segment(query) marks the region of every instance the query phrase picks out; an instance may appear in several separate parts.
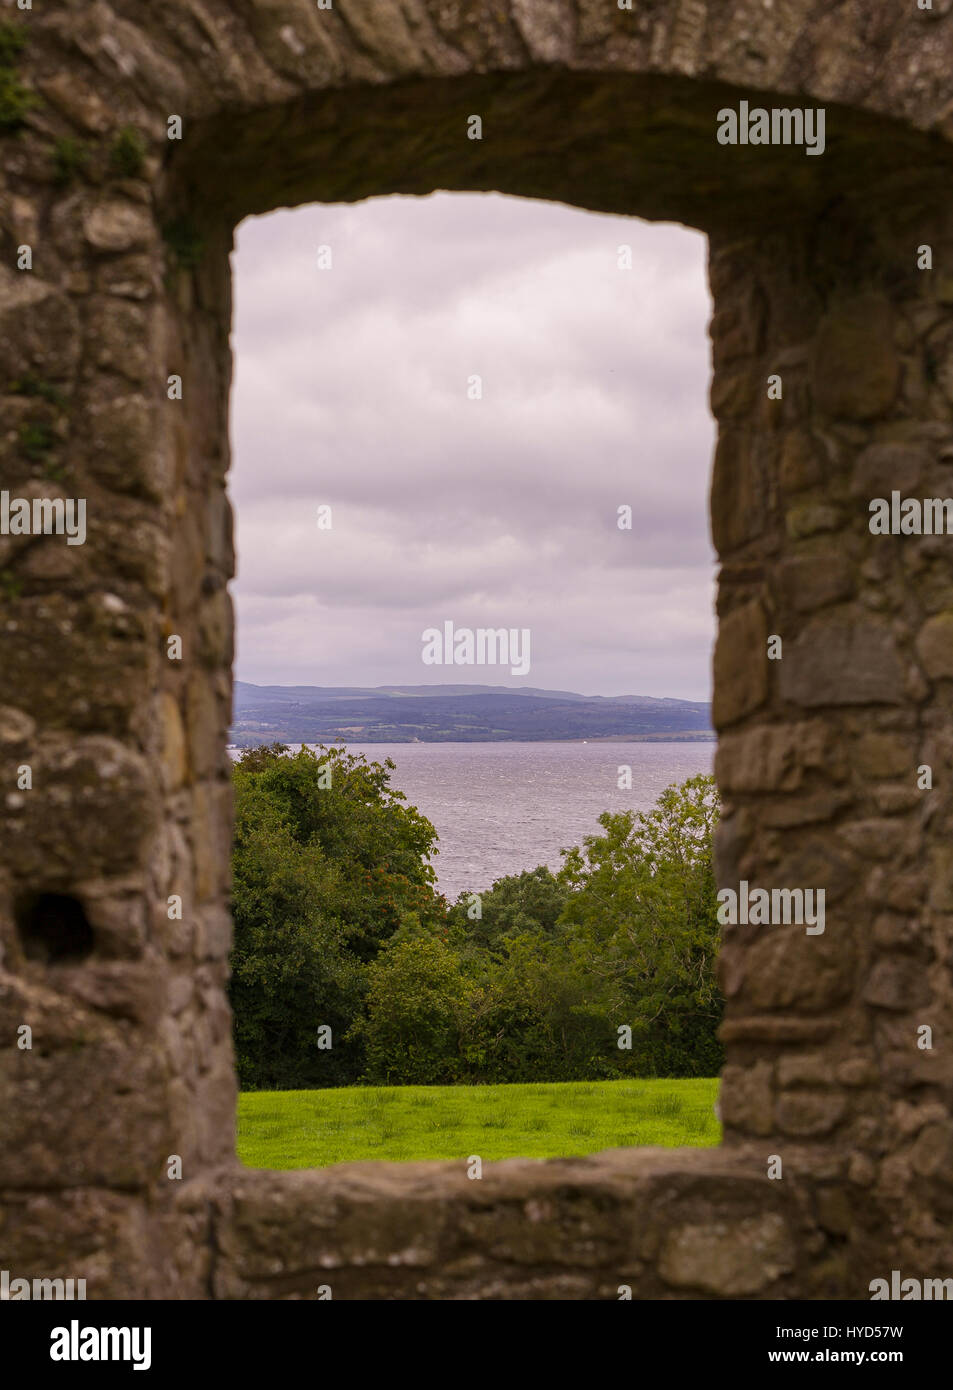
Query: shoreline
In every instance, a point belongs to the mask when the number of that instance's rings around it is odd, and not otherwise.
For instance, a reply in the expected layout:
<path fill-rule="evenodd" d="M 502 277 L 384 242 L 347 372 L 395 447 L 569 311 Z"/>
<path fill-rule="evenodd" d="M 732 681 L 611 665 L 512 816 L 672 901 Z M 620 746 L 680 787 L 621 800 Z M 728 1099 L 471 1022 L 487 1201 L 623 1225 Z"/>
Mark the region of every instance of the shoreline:
<path fill-rule="evenodd" d="M 545 739 L 404 739 L 393 737 L 383 738 L 358 735 L 348 739 L 335 738 L 325 741 L 320 740 L 303 742 L 278 734 L 270 735 L 240 743 L 228 742 L 227 749 L 243 749 L 269 745 L 276 742 L 294 746 L 347 746 L 351 743 L 365 745 L 438 746 L 443 745 L 470 746 L 474 745 L 489 746 L 515 745 L 526 746 L 545 744 L 555 745 L 608 744 L 653 742 L 658 743 L 717 743 L 717 736 L 714 732 L 688 731 L 684 733 L 641 734 L 629 735 L 624 734 L 585 738 Z"/>

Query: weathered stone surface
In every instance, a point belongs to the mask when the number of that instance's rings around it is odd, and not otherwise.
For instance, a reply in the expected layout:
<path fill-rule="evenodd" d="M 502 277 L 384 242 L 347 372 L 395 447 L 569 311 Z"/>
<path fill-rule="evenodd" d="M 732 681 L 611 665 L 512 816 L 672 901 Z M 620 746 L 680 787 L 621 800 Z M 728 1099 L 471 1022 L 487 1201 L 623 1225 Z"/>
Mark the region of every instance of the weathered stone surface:
<path fill-rule="evenodd" d="M 829 1134 L 845 1115 L 846 1103 L 841 1093 L 821 1090 L 800 1090 L 780 1094 L 776 1109 L 776 1121 L 782 1133 L 806 1138 Z"/>
<path fill-rule="evenodd" d="M 807 1015 L 826 1010 L 849 994 L 852 983 L 852 962 L 843 946 L 832 942 L 828 936 L 832 929 L 828 921 L 824 936 L 808 937 L 803 927 L 781 926 L 764 928 L 766 935 L 747 948 L 746 997 L 753 1009 L 797 1010 Z"/>
<path fill-rule="evenodd" d="M 746 604 L 728 615 L 720 622 L 714 660 L 715 688 L 713 704 L 713 719 L 717 729 L 731 724 L 760 707 L 766 701 L 768 688 L 767 667 L 767 629 L 764 611 L 757 601 Z"/>
<path fill-rule="evenodd" d="M 764 476 L 750 432 L 733 428 L 728 424 L 720 430 L 713 465 L 711 493 L 711 520 L 713 539 L 720 552 L 727 553 L 758 537 L 763 532 L 766 510 Z"/>
<path fill-rule="evenodd" d="M 953 845 L 940 845 L 931 849 L 930 854 L 929 902 L 931 907 L 942 912 L 953 912 Z M 910 904 L 909 897 L 906 905 Z M 904 903 L 896 905 L 902 907 Z"/>
<path fill-rule="evenodd" d="M 119 1035 L 111 1030 L 104 1034 L 86 1011 L 77 1037 L 61 1048 L 52 1047 L 44 1035 L 42 1017 L 27 1007 L 26 1016 L 37 1019 L 33 1052 L 4 1051 L 0 1073 L 0 1091 L 5 1119 L 5 1143 L 0 1165 L 0 1180 L 6 1188 L 33 1189 L 96 1186 L 132 1189 L 154 1184 L 173 1139 L 165 1117 L 166 1079 L 157 1056 L 124 1046 Z"/>
<path fill-rule="evenodd" d="M 824 475 L 824 461 L 816 441 L 804 431 L 788 431 L 785 436 L 782 448 L 779 472 L 780 485 L 785 493 L 796 493 L 821 482 Z"/>
<path fill-rule="evenodd" d="M 0 744 L 16 746 L 26 744 L 31 738 L 36 729 L 35 721 L 25 712 L 9 706 L 5 706 L 0 709 Z"/>
<path fill-rule="evenodd" d="M 207 1250 L 209 1193 L 195 1193 L 195 1185 L 175 1184 L 177 1201 L 160 1214 L 149 1210 L 141 1195 L 88 1185 L 65 1191 L 23 1191 L 4 1194 L 4 1260 L 12 1276 L 85 1279 L 87 1300 L 126 1300 L 133 1288 L 142 1299 L 207 1298 L 210 1258 Z"/>
<path fill-rule="evenodd" d="M 762 1288 L 790 1289 L 798 1239 L 814 1232 L 794 1173 L 782 1192 L 766 1191 L 762 1146 L 715 1157 L 703 1176 L 691 1153 L 614 1150 L 589 1158 L 547 1163 L 514 1160 L 486 1165 L 480 1182 L 467 1182 L 464 1164 L 354 1164 L 322 1171 L 285 1174 L 247 1173 L 220 1193 L 216 1215 L 220 1241 L 216 1271 L 216 1295 L 234 1298 L 315 1298 L 318 1283 L 330 1285 L 334 1299 L 356 1297 L 362 1288 L 388 1299 L 551 1298 L 570 1297 L 619 1299 L 619 1284 L 629 1284 L 634 1298 L 671 1297 L 673 1289 L 717 1284 L 717 1292 L 727 1297 L 721 1278 Z M 493 1268 L 489 1274 L 477 1250 L 490 1250 Z M 691 1230 L 701 1233 L 693 1260 Z M 739 1246 L 748 1241 L 747 1270 Z"/>
<path fill-rule="evenodd" d="M 799 612 L 808 612 L 852 597 L 856 582 L 855 572 L 845 556 L 823 554 L 795 557 L 785 562 L 781 570 L 781 580 L 786 600 Z"/>
<path fill-rule="evenodd" d="M 894 636 L 887 625 L 877 620 L 838 616 L 812 618 L 793 642 L 786 645 L 779 672 L 780 691 L 783 698 L 803 707 L 903 703 L 905 699 L 904 671 Z"/>
<path fill-rule="evenodd" d="M 841 523 L 841 514 L 839 508 L 823 503 L 803 503 L 793 507 L 788 511 L 786 521 L 788 534 L 795 539 L 801 539 L 838 530 Z"/>
<path fill-rule="evenodd" d="M 111 254 L 148 247 L 156 235 L 153 220 L 145 208 L 117 199 L 102 200 L 88 212 L 83 222 L 83 232 L 88 243 L 97 252 Z"/>
<path fill-rule="evenodd" d="M 141 865 L 155 817 L 155 793 L 150 771 L 143 759 L 115 740 L 98 737 L 71 739 L 48 736 L 33 756 L 33 788 L 12 806 L 8 798 L 7 831 L 18 874 L 51 889 L 59 882 L 70 881 L 80 869 L 83 876 L 125 874 Z"/>
<path fill-rule="evenodd" d="M 815 1044 L 828 1040 L 836 1030 L 836 1024 L 828 1017 L 816 1019 L 776 1014 L 764 1014 L 754 1016 L 729 1018 L 721 1027 L 721 1037 L 726 1044 L 747 1043 L 765 1043 L 782 1046 Z"/>
<path fill-rule="evenodd" d="M 929 982 L 925 977 L 922 964 L 908 957 L 898 956 L 885 958 L 877 962 L 870 976 L 864 991 L 864 1000 L 874 1007 L 898 1011 L 904 1011 L 924 1006 L 930 998 Z"/>
<path fill-rule="evenodd" d="M 188 769 L 188 757 L 185 728 L 176 698 L 169 692 L 164 692 L 160 699 L 160 706 L 162 757 L 162 771 L 165 784 L 168 790 L 177 790 L 185 781 Z"/>
<path fill-rule="evenodd" d="M 795 1086 L 825 1086 L 831 1082 L 831 1070 L 830 1059 L 820 1052 L 808 1054 L 796 1054 L 782 1058 L 778 1063 L 777 1078 L 779 1088 L 783 1090 Z"/>
<path fill-rule="evenodd" d="M 780 1276 L 791 1271 L 795 1262 L 794 1244 L 782 1217 L 771 1213 L 758 1217 L 745 1218 L 734 1226 L 724 1223 L 684 1226 L 671 1233 L 665 1243 L 660 1262 L 660 1273 L 665 1282 L 673 1286 L 726 1297 L 737 1297 L 762 1292 Z"/>
<path fill-rule="evenodd" d="M 83 421 L 83 441 L 88 450 L 91 469 L 95 477 L 111 490 L 161 500 L 170 481 L 157 433 L 158 421 L 154 405 L 142 394 L 132 394 L 92 404 Z"/>
<path fill-rule="evenodd" d="M 928 676 L 934 679 L 946 679 L 953 678 L 953 610 L 949 610 L 933 617 L 924 625 L 917 637 L 916 647 L 918 655 Z"/>
<path fill-rule="evenodd" d="M 106 295 L 91 298 L 86 341 L 88 374 L 93 367 L 99 372 L 118 376 L 135 387 L 145 389 L 154 378 L 156 356 L 148 313 L 142 306 Z"/>
<path fill-rule="evenodd" d="M 916 765 L 914 738 L 898 734 L 872 731 L 862 735 L 855 747 L 852 757 L 853 766 L 863 777 L 881 779 L 908 776 Z"/>
<path fill-rule="evenodd" d="M 749 368 L 725 369 L 713 378 L 710 394 L 710 406 L 712 414 L 718 421 L 728 424 L 733 421 L 746 419 L 750 416 L 760 398 L 760 384 Z"/>
<path fill-rule="evenodd" d="M 850 793 L 836 792 L 821 792 L 805 795 L 790 796 L 765 809 L 763 821 L 766 825 L 782 829 L 831 821 L 843 807 L 850 803 Z"/>
<path fill-rule="evenodd" d="M 898 443 L 879 443 L 870 446 L 857 457 L 851 485 L 851 494 L 866 503 L 878 497 L 889 499 L 895 489 L 904 497 L 914 495 L 930 467 L 930 454 L 923 446 Z"/>
<path fill-rule="evenodd" d="M 953 1125 L 945 1116 L 937 1123 L 926 1126 L 918 1136 L 911 1153 L 911 1164 L 915 1171 L 922 1177 L 942 1176 L 948 1173 L 953 1162 Z"/>
<path fill-rule="evenodd" d="M 900 364 L 893 342 L 894 323 L 889 301 L 882 294 L 870 293 L 852 299 L 836 307 L 821 324 L 814 352 L 814 393 L 820 410 L 831 417 L 855 420 L 869 420 L 883 415 L 893 402 L 898 386 Z"/>
<path fill-rule="evenodd" d="M 772 1129 L 772 1108 L 774 1089 L 774 1067 L 771 1062 L 762 1061 L 748 1067 L 728 1066 L 723 1071 L 720 1098 L 723 1123 L 751 1135 L 768 1135 Z"/>
<path fill-rule="evenodd" d="M 41 378 L 56 383 L 71 380 L 75 373 L 80 355 L 79 321 L 76 308 L 65 294 L 57 292 L 50 284 L 28 274 L 16 272 L 0 265 L 0 382 L 4 386 L 31 370 Z"/>
<path fill-rule="evenodd" d="M 0 667 L 0 699 L 12 705 L 29 689 L 31 714 L 47 726 L 120 735 L 128 730 L 136 701 L 146 698 L 156 671 L 156 657 L 147 644 L 148 626 L 143 614 L 113 594 L 92 595 L 80 600 L 57 595 L 38 597 L 23 595 L 5 604 L 0 614 L 0 630 L 4 643 L 4 660 Z M 22 636 L 31 633 L 42 634 L 42 641 L 27 643 Z M 96 662 L 86 663 L 82 657 L 92 647 L 96 652 Z"/>
<path fill-rule="evenodd" d="M 786 792 L 797 789 L 810 769 L 817 770 L 829 765 L 829 732 L 821 721 L 803 721 L 795 724 L 752 728 L 738 733 L 726 733 L 719 741 L 716 757 L 716 773 L 720 787 L 725 791 L 747 792 L 762 791 Z"/>

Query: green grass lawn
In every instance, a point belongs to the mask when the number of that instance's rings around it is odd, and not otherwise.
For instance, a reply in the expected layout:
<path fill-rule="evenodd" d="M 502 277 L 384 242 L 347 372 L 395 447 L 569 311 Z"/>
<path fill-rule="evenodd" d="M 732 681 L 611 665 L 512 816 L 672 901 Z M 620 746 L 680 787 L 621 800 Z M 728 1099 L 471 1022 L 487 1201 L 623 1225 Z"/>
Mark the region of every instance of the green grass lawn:
<path fill-rule="evenodd" d="M 357 1087 L 322 1090 L 242 1093 L 238 1105 L 238 1155 L 245 1165 L 256 1168 L 285 1169 L 316 1167 L 353 1160 L 463 1159 L 474 1153 L 487 1160 L 515 1157 L 550 1158 L 582 1155 L 608 1148 L 628 1146 L 708 1146 L 720 1143 L 721 1129 L 713 1110 L 719 1084 L 717 1079 L 691 1079 L 466 1086 Z"/>

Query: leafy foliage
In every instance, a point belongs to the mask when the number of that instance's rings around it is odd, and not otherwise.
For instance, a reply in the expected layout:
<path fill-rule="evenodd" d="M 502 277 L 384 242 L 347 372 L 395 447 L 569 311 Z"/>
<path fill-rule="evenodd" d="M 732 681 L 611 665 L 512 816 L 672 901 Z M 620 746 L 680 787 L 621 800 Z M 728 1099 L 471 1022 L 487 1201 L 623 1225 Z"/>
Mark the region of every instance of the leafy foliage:
<path fill-rule="evenodd" d="M 455 939 L 471 949 L 492 950 L 523 932 L 540 929 L 548 935 L 554 931 L 567 896 L 566 890 L 546 866 L 540 866 L 533 870 L 497 880 L 489 891 L 481 895 L 462 894 L 447 915 Z M 479 900 L 475 904 L 470 900 L 475 897 Z"/>
<path fill-rule="evenodd" d="M 600 961 L 600 970 L 617 991 L 614 1016 L 634 1029 L 632 1059 L 644 1074 L 712 1075 L 720 1068 L 722 1053 L 715 1034 L 724 1008 L 714 975 L 719 939 L 716 890 L 712 861 L 712 839 L 717 816 L 717 795 L 713 778 L 699 776 L 665 790 L 651 813 L 605 813 L 599 820 L 606 834 L 591 837 L 567 855 L 559 879 L 570 890 L 562 920 Z"/>
<path fill-rule="evenodd" d="M 466 1080 L 466 1069 L 460 1050 L 470 986 L 459 970 L 459 959 L 440 939 L 417 937 L 395 941 L 370 968 L 366 1016 L 356 1022 L 354 1033 L 365 1038 L 368 1079 L 379 1083 L 426 1084 Z"/>
<path fill-rule="evenodd" d="M 290 756 L 281 744 L 247 751 L 234 769 L 236 813 L 233 860 L 235 937 L 231 989 L 241 1084 L 259 1086 L 336 1084 L 357 1078 L 362 1051 L 343 1037 L 357 1016 L 367 985 L 365 967 L 400 925 L 442 922 L 445 904 L 433 890 L 434 871 L 427 861 L 437 839 L 432 825 L 387 784 L 394 763 L 371 764 L 340 749 L 303 750 Z M 319 1051 L 317 1029 L 331 1026 L 333 1048 Z"/>
<path fill-rule="evenodd" d="M 240 1077 L 246 1087 L 299 1087 L 344 1084 L 360 1079 L 391 1085 L 597 1080 L 626 1076 L 713 1076 L 722 1064 L 717 1032 L 723 1006 L 713 973 L 719 938 L 711 843 L 718 805 L 713 780 L 702 776 L 666 790 L 650 813 L 604 814 L 601 833 L 564 854 L 564 867 L 555 875 L 545 866 L 497 881 L 484 895 L 464 895 L 450 908 L 434 889 L 435 829 L 388 784 L 394 763 L 368 763 L 337 748 L 293 754 L 278 745 L 246 751 L 236 766 L 235 919 L 232 990 Z M 318 1028 L 332 1028 L 333 1050 L 318 1050 Z M 631 1048 L 619 1047 L 620 1030 L 631 1029 Z"/>

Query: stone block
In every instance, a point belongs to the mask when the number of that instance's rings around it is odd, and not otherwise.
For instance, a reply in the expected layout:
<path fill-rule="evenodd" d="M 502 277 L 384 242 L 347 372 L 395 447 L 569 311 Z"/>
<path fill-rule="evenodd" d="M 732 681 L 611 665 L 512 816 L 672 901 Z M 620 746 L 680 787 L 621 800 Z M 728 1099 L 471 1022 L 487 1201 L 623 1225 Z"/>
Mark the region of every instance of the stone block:
<path fill-rule="evenodd" d="M 929 619 L 920 630 L 916 642 L 916 650 L 926 674 L 932 679 L 946 679 L 953 678 L 953 610 L 947 610 Z"/>
<path fill-rule="evenodd" d="M 900 363 L 893 339 L 894 321 L 891 305 L 884 294 L 869 292 L 844 300 L 827 314 L 821 324 L 814 347 L 813 362 L 813 392 L 819 410 L 832 418 L 859 421 L 871 420 L 885 414 L 895 399 L 899 383 Z"/>
<path fill-rule="evenodd" d="M 886 623 L 874 617 L 840 613 L 812 618 L 793 641 L 785 644 L 783 659 L 779 664 L 779 688 L 783 698 L 803 707 L 884 704 L 903 704 L 906 698 L 904 669 L 892 631 Z"/>
<path fill-rule="evenodd" d="M 724 616 L 719 625 L 714 661 L 713 721 L 717 730 L 728 726 L 761 707 L 767 699 L 768 689 L 767 627 L 764 610 L 756 599 L 743 605 Z"/>
<path fill-rule="evenodd" d="M 794 1241 L 781 1215 L 769 1212 L 759 1216 L 746 1217 L 734 1222 L 684 1225 L 671 1232 L 665 1242 L 659 1264 L 661 1278 L 672 1287 L 693 1290 L 700 1294 L 727 1297 L 742 1297 L 764 1292 L 776 1279 L 794 1269 L 796 1258 Z"/>

